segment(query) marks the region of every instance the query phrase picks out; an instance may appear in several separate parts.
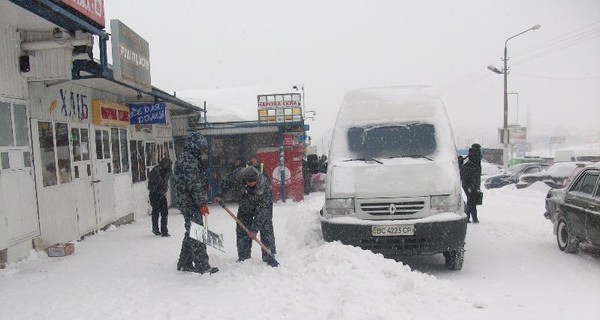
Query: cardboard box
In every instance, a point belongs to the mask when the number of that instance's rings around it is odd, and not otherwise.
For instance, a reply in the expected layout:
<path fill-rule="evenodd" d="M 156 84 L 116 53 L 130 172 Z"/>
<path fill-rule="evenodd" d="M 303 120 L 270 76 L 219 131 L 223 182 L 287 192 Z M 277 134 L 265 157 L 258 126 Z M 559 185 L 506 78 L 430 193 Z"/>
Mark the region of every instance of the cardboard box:
<path fill-rule="evenodd" d="M 74 252 L 74 244 L 72 243 L 57 243 L 47 248 L 47 252 L 49 257 L 61 257 L 73 254 Z"/>

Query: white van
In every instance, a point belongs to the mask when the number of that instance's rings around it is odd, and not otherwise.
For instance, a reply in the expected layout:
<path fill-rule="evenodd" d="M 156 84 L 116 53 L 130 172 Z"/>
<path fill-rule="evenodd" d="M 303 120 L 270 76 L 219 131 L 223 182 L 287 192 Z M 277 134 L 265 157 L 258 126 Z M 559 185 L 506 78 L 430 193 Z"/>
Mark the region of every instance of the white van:
<path fill-rule="evenodd" d="M 443 103 L 430 87 L 420 86 L 374 88 L 351 91 L 345 95 L 336 120 L 330 148 L 325 195 L 325 204 L 321 212 L 321 224 L 324 241 L 339 241 L 391 257 L 410 255 L 444 253 L 447 268 L 460 271 L 463 263 L 467 218 L 464 212 L 457 155 L 451 127 Z"/>
<path fill-rule="evenodd" d="M 559 150 L 555 152 L 554 158 L 554 162 L 596 162 L 600 161 L 600 149 L 583 149 L 579 150 Z"/>

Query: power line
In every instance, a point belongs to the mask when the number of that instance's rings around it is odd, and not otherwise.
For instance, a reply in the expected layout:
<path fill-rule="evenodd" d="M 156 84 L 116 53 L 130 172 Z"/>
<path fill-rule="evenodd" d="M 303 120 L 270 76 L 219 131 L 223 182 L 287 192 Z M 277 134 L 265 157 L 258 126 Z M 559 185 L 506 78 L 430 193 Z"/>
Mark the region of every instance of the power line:
<path fill-rule="evenodd" d="M 515 60 L 511 65 L 516 65 L 521 64 L 570 47 L 600 36 L 600 21 L 597 21 L 561 35 L 555 38 L 531 47 L 524 49 L 513 54 L 512 57 L 517 57 L 521 55 L 528 55 L 528 56 Z"/>
<path fill-rule="evenodd" d="M 566 40 L 564 42 L 555 44 L 553 47 L 549 47 L 543 51 L 536 53 L 524 58 L 518 59 L 511 64 L 516 65 L 531 61 L 553 53 L 555 53 L 568 48 L 587 41 L 595 38 L 600 36 L 600 28 L 593 32 Z"/>
<path fill-rule="evenodd" d="M 590 32 L 594 32 L 600 30 L 600 21 L 598 21 L 593 23 L 586 25 L 572 31 L 566 33 L 555 38 L 521 50 L 514 53 L 513 52 L 513 56 L 517 56 L 546 47 L 552 46 L 559 42 L 571 40 L 569 38 L 582 36 L 580 34 L 585 34 Z M 580 33 L 579 32 L 585 29 L 590 29 L 584 31 Z"/>
<path fill-rule="evenodd" d="M 600 36 L 600 20 L 574 30 L 544 42 L 517 52 L 512 56 L 526 55 L 531 52 L 528 56 L 516 60 L 510 65 L 519 65 L 565 49 L 595 38 Z M 482 70 L 472 73 L 454 82 L 440 90 L 443 94 L 447 91 L 472 83 L 484 77 L 485 73 L 484 68 Z M 569 78 L 556 78 L 539 76 L 521 75 L 527 77 L 535 77 L 544 79 L 565 80 L 585 80 L 596 79 L 599 77 Z"/>
<path fill-rule="evenodd" d="M 571 77 L 567 78 L 563 77 L 559 77 L 541 76 L 533 75 L 518 73 L 511 73 L 511 75 L 517 75 L 523 77 L 535 78 L 553 80 L 569 80 L 567 81 L 574 80 L 589 80 L 600 79 L 600 76 L 582 77 Z"/>

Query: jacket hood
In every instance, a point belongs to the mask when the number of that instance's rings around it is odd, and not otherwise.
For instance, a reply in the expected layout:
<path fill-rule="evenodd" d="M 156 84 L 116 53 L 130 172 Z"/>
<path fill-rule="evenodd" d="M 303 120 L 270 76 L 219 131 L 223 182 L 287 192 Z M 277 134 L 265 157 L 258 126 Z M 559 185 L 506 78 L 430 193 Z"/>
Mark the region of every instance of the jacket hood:
<path fill-rule="evenodd" d="M 208 149 L 208 143 L 205 137 L 201 135 L 201 134 L 197 132 L 192 132 L 187 138 L 186 143 L 184 147 L 185 150 L 196 154 Z"/>

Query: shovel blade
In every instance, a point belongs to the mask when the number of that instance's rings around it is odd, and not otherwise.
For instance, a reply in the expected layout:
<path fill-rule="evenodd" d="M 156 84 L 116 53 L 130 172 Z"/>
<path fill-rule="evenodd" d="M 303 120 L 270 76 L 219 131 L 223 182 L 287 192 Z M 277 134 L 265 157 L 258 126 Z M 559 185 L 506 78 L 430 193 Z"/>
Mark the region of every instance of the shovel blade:
<path fill-rule="evenodd" d="M 216 233 L 207 229 L 206 228 L 206 232 L 203 235 L 203 242 L 208 246 L 210 246 L 220 251 L 225 252 L 224 242 L 223 237 L 223 235 L 221 234 Z"/>

